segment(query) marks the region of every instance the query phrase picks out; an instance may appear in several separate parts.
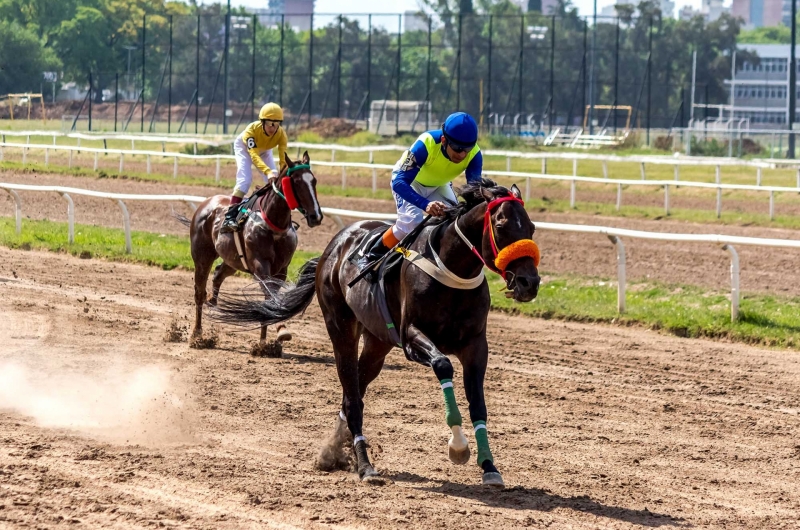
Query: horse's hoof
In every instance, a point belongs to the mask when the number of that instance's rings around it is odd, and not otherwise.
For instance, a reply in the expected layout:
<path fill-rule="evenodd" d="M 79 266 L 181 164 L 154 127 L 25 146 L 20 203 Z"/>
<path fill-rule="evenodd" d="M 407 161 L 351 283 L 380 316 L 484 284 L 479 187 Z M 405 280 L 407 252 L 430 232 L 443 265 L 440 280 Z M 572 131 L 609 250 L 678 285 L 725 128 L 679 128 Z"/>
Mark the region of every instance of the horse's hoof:
<path fill-rule="evenodd" d="M 361 481 L 368 484 L 375 485 L 382 485 L 386 484 L 386 480 L 370 465 L 369 465 L 359 470 L 359 476 Z"/>
<path fill-rule="evenodd" d="M 210 307 L 216 307 L 218 302 L 216 298 L 211 298 L 206 301 L 206 305 Z"/>
<path fill-rule="evenodd" d="M 284 327 L 279 330 L 277 334 L 277 339 L 275 339 L 279 342 L 284 342 L 292 340 L 293 336 L 291 332 L 286 328 Z"/>
<path fill-rule="evenodd" d="M 459 465 L 464 465 L 469 461 L 470 457 L 470 450 L 468 445 L 462 450 L 458 450 L 452 447 L 453 446 L 448 446 L 449 458 L 454 464 Z"/>
<path fill-rule="evenodd" d="M 497 472 L 485 472 L 482 477 L 482 485 L 491 487 L 497 489 L 504 489 L 505 485 L 501 475 Z"/>

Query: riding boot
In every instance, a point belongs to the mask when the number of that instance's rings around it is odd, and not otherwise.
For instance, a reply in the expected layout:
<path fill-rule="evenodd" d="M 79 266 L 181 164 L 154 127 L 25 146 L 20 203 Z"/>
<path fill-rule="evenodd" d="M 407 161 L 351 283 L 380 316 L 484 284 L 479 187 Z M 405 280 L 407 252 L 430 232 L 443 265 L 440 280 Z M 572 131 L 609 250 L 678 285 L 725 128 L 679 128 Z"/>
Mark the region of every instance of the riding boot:
<path fill-rule="evenodd" d="M 357 266 L 360 272 L 364 271 L 367 267 L 385 255 L 390 249 L 384 243 L 382 238 L 377 238 L 374 244 L 370 248 L 357 262 Z"/>
<path fill-rule="evenodd" d="M 224 221 L 220 229 L 220 233 L 225 233 L 234 232 L 238 229 L 237 218 L 239 213 L 241 198 L 236 197 L 237 201 L 232 198 L 230 206 L 226 212 Z"/>

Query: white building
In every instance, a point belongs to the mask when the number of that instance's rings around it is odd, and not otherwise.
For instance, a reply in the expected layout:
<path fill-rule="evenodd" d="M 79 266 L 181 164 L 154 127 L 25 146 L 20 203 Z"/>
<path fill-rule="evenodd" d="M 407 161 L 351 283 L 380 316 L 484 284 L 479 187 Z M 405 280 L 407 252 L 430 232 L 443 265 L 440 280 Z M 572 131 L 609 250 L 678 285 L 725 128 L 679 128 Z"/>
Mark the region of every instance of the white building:
<path fill-rule="evenodd" d="M 790 45 L 745 45 L 738 45 L 738 50 L 745 50 L 757 54 L 760 59 L 758 64 L 738 61 L 735 80 L 724 80 L 731 96 L 726 112 L 729 117 L 732 105 L 734 117 L 748 119 L 752 128 L 763 129 L 778 129 L 785 128 L 789 115 L 789 67 Z M 800 45 L 796 49 L 796 54 L 800 58 Z M 796 92 L 800 96 L 800 89 Z"/>

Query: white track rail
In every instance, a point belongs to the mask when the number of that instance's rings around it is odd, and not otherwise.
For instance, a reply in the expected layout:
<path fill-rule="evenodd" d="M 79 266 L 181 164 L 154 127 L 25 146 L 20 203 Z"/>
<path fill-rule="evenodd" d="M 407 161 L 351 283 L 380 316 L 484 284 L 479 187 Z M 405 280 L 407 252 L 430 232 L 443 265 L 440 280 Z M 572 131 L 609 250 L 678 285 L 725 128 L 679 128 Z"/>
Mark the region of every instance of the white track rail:
<path fill-rule="evenodd" d="M 626 266 L 624 238 L 707 243 L 718 245 L 731 255 L 731 319 L 736 322 L 739 312 L 739 257 L 733 245 L 743 245 L 785 248 L 800 248 L 800 240 L 756 238 L 711 234 L 685 234 L 650 232 L 589 225 L 574 225 L 540 222 L 535 224 L 539 230 L 546 230 L 604 235 L 614 244 L 617 256 L 618 282 L 618 312 L 623 313 L 625 309 Z M 15 200 L 16 208 L 16 232 L 20 234 L 22 215 L 22 200 L 18 192 L 24 191 L 59 193 L 68 204 L 68 242 L 74 244 L 74 221 L 75 209 L 72 196 L 86 196 L 107 199 L 116 203 L 122 212 L 126 243 L 126 252 L 132 252 L 130 216 L 124 201 L 165 201 L 186 203 L 196 210 L 197 204 L 205 200 L 205 197 L 184 195 L 148 195 L 108 193 L 76 188 L 53 186 L 40 186 L 4 183 L 0 183 L 0 189 L 6 190 Z M 396 214 L 353 211 L 334 208 L 322 208 L 323 213 L 332 217 L 340 227 L 346 226 L 341 218 L 395 220 Z"/>
<path fill-rule="evenodd" d="M 722 212 L 722 191 L 752 191 L 769 193 L 769 218 L 775 219 L 775 193 L 800 193 L 800 170 L 796 187 L 761 186 L 761 168 L 756 185 L 730 184 L 721 184 L 720 169 L 717 165 L 716 183 L 708 183 L 678 180 L 678 174 L 676 165 L 675 180 L 645 180 L 617 179 L 549 174 L 486 170 L 482 173 L 487 176 L 493 176 L 525 179 L 524 194 L 526 200 L 530 198 L 530 180 L 570 181 L 570 207 L 574 209 L 576 201 L 576 188 L 578 182 L 611 185 L 617 185 L 616 209 L 621 210 L 623 186 L 640 186 L 661 187 L 664 191 L 664 210 L 667 216 L 670 212 L 670 189 L 679 186 L 716 190 L 716 214 L 719 219 Z M 69 152 L 69 166 L 72 167 L 72 152 L 94 153 L 94 170 L 98 169 L 99 154 L 119 155 L 119 174 L 123 173 L 125 156 L 142 156 L 146 158 L 147 173 L 151 173 L 151 161 L 153 157 L 168 158 L 173 159 L 173 178 L 177 178 L 179 170 L 178 160 L 216 160 L 215 181 L 220 182 L 221 160 L 234 160 L 233 155 L 197 155 L 175 152 L 70 146 L 42 144 L 24 144 L 0 142 L 0 160 L 3 159 L 3 148 L 21 149 L 23 164 L 27 162 L 28 152 L 33 149 L 44 151 L 45 164 L 49 164 L 49 152 L 53 150 Z M 347 188 L 347 168 L 368 169 L 372 171 L 372 186 L 373 192 L 377 191 L 377 170 L 393 170 L 393 165 L 355 162 L 311 161 L 312 167 L 341 167 L 342 189 Z"/>

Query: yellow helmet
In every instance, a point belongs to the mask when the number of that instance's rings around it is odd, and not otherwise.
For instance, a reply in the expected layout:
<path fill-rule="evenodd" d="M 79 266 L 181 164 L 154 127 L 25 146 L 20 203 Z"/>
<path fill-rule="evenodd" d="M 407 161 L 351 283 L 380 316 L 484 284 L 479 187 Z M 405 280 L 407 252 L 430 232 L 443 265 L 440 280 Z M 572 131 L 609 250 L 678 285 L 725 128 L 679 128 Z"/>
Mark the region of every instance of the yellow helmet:
<path fill-rule="evenodd" d="M 283 112 L 281 108 L 278 104 L 270 102 L 264 105 L 261 109 L 259 113 L 259 119 L 264 120 L 283 121 Z"/>

